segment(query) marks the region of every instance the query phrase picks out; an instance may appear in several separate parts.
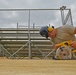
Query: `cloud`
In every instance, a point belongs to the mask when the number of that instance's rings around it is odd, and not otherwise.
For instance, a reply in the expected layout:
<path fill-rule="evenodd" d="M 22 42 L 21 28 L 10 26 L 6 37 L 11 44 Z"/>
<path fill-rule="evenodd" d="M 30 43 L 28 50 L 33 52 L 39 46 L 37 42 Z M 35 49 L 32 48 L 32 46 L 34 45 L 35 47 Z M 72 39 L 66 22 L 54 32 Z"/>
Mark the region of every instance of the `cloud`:
<path fill-rule="evenodd" d="M 28 9 L 49 9 L 54 8 L 52 9 L 57 8 L 59 8 L 64 5 L 68 7 L 66 8 L 71 8 L 73 20 L 74 25 L 76 25 L 76 20 L 75 22 L 76 18 L 76 10 L 75 5 L 76 7 L 76 1 L 74 0 L 58 0 L 60 1 L 56 0 L 47 0 L 49 1 L 45 0 L 0 0 L 0 7 L 1 9 L 5 8 L 6 10 L 6 8 L 10 9 L 8 8 L 13 9 L 11 8 L 18 9 L 16 8 L 21 9 L 21 8 Z M 30 18 L 30 25 L 32 26 L 34 22 L 36 26 L 41 25 L 39 26 L 51 24 L 56 26 L 56 27 L 61 25 L 62 24 L 61 21 L 61 15 L 60 11 L 48 11 L 50 10 L 44 11 L 39 10 L 35 11 L 31 11 Z M 23 25 L 27 26 L 28 25 L 28 21 L 29 15 L 28 11 L 12 11 L 4 12 L 0 11 L 0 27 L 16 27 L 17 23 L 19 23 L 19 25 Z"/>

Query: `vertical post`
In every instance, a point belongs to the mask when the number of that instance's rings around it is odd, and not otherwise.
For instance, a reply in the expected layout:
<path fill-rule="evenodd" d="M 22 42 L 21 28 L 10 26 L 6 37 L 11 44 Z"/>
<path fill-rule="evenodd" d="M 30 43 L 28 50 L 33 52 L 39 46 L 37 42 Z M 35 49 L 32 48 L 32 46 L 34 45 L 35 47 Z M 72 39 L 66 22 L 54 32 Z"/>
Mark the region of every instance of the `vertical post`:
<path fill-rule="evenodd" d="M 33 34 L 34 34 L 35 24 L 34 22 L 33 25 Z M 33 37 L 33 42 L 34 40 L 34 36 Z"/>
<path fill-rule="evenodd" d="M 33 23 L 33 32 L 34 34 L 35 23 Z"/>
<path fill-rule="evenodd" d="M 30 34 L 30 10 L 29 8 L 29 13 L 28 24 L 28 38 L 29 50 L 29 57 L 31 60 L 32 57 L 31 46 Z"/>
<path fill-rule="evenodd" d="M 69 11 L 70 13 L 71 25 L 73 25 L 72 17 L 71 10 L 70 8 Z"/>
<path fill-rule="evenodd" d="M 61 9 L 61 15 L 62 23 L 64 26 L 64 10 Z"/>
<path fill-rule="evenodd" d="M 62 6 L 61 8 L 60 6 L 61 14 L 62 24 L 65 25 L 64 18 L 64 9 L 66 9 L 66 6 Z"/>
<path fill-rule="evenodd" d="M 17 24 L 17 34 L 18 32 L 18 22 Z"/>

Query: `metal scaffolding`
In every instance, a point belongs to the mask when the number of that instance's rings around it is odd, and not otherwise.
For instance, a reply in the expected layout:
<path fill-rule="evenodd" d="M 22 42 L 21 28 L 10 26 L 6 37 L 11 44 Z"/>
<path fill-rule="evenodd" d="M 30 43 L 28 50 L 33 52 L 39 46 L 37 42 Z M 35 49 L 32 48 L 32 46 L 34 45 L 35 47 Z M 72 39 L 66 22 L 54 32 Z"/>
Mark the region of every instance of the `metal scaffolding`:
<path fill-rule="evenodd" d="M 37 10 L 41 11 L 46 10 L 44 11 L 51 10 L 59 10 L 61 13 L 62 24 L 64 25 L 67 24 L 68 19 L 70 16 L 71 21 L 71 25 L 73 25 L 71 11 L 71 9 L 66 9 L 66 8 L 62 6 L 62 7 L 59 8 L 61 9 L 0 9 L 0 13 L 2 11 L 28 11 L 28 28 L 18 28 L 18 22 L 17 24 L 17 28 L 1 28 L 0 31 L 1 31 L 0 36 L 0 52 L 3 51 L 3 57 L 5 53 L 5 57 L 10 57 L 10 58 L 14 57 L 13 58 L 17 57 L 21 58 L 19 57 L 29 57 L 30 60 L 34 55 L 34 57 L 38 55 L 39 57 L 39 55 L 43 57 L 44 58 L 45 58 L 51 55 L 51 57 L 54 51 L 53 50 L 53 46 L 52 41 L 50 42 L 48 38 L 48 40 L 43 37 L 40 36 L 39 32 L 39 28 L 35 28 L 34 25 L 32 29 L 30 26 L 30 21 L 31 11 L 39 11 Z M 65 11 L 68 10 L 68 12 L 66 16 L 66 18 L 64 18 L 64 11 Z"/>

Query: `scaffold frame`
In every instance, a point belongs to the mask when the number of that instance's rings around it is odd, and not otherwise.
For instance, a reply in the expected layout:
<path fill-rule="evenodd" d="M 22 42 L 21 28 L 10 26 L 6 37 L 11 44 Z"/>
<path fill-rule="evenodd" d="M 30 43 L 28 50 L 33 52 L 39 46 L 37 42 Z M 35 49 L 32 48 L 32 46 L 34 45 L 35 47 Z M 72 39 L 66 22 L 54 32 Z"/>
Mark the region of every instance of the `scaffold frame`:
<path fill-rule="evenodd" d="M 34 46 L 36 50 L 38 50 L 43 57 L 44 58 L 48 57 L 50 55 L 54 52 L 52 48 L 53 44 L 52 46 L 52 42 L 49 42 L 49 38 L 47 41 L 46 39 L 41 37 L 39 33 L 39 28 L 34 28 L 34 24 L 32 29 L 30 26 L 30 15 L 31 11 L 35 11 L 40 10 L 40 11 L 47 10 L 45 11 L 50 10 L 59 10 L 61 13 L 62 25 L 65 25 L 66 24 L 69 17 L 70 17 L 71 21 L 71 25 L 73 25 L 72 17 L 71 10 L 72 9 L 68 9 L 64 6 L 63 6 L 58 9 L 0 9 L 0 13 L 2 11 L 28 11 L 28 28 L 18 28 L 18 22 L 17 24 L 17 28 L 0 28 L 0 32 L 1 31 L 3 32 L 1 33 L 0 34 L 1 38 L 0 36 L 0 43 L 1 45 L 0 46 L 2 47 L 6 54 L 8 54 L 8 58 L 9 56 L 10 58 L 15 56 L 14 55 L 18 56 L 18 54 L 17 54 L 22 48 L 27 46 L 28 48 L 28 55 L 29 59 L 32 59 L 33 55 L 32 57 L 32 48 L 30 47 Z M 10 48 L 6 48 L 9 46 L 5 43 L 9 43 L 9 44 L 14 42 L 15 43 L 19 42 L 18 43 L 20 42 L 21 44 L 21 40 L 23 44 L 21 45 L 23 46 L 19 46 L 19 50 L 18 47 L 15 52 L 12 53 L 7 50 L 9 50 L 13 49 L 11 48 L 16 46 L 10 46 L 12 47 L 9 49 Z M 48 46 L 46 47 L 49 47 L 49 49 L 47 48 L 46 50 L 49 50 L 48 54 L 47 51 L 45 54 L 43 49 L 45 48 L 45 45 L 43 46 L 44 48 L 39 48 L 40 46 L 35 45 L 34 42 L 36 43 L 39 42 L 37 43 L 41 42 L 40 43 L 42 42 L 43 45 L 44 41 L 47 43 L 49 44 L 47 44 Z M 64 10 L 68 10 L 68 12 L 66 16 L 66 18 L 64 18 Z M 15 33 L 3 33 L 4 32 L 7 31 L 8 32 L 9 31 L 13 31 L 11 32 L 15 31 Z M 33 38 L 31 37 L 36 37 L 34 36 L 39 36 L 39 38 Z M 18 38 L 13 38 L 13 36 L 16 36 Z M 32 33 L 32 31 L 37 31 L 34 33 Z M 26 33 L 21 33 L 24 31 Z M 19 37 L 21 36 L 24 38 Z M 10 35 L 11 37 L 12 38 L 9 37 Z M 38 40 L 40 40 L 40 41 L 36 41 Z M 34 39 L 35 41 L 33 41 Z M 43 41 L 41 41 L 42 39 Z M 8 37 L 10 38 L 7 38 Z M 14 41 L 11 41 L 12 40 Z M 50 45 L 50 47 L 49 46 Z"/>

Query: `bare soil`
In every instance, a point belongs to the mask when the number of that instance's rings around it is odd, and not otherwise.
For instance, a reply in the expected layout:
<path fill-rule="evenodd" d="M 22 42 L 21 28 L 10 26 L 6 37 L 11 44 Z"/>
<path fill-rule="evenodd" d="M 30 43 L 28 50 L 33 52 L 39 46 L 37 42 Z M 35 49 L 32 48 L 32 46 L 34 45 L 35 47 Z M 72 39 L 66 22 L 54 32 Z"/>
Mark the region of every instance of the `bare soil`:
<path fill-rule="evenodd" d="M 33 60 L 35 59 L 30 60 L 22 59 L 23 60 L 19 59 L 6 59 L 0 58 L 0 75 L 76 75 L 76 60 L 35 60 L 37 59 Z"/>

